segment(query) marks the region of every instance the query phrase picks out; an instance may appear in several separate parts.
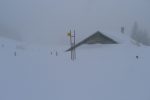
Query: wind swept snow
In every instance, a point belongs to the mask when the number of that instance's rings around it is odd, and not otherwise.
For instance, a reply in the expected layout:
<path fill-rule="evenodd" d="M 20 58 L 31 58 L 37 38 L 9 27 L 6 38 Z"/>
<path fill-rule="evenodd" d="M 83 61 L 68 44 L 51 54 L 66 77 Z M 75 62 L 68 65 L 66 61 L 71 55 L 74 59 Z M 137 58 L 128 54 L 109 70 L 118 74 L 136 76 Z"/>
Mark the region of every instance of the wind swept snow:
<path fill-rule="evenodd" d="M 150 61 L 149 63 L 150 56 L 149 52 L 150 48 L 143 46 L 138 47 L 133 45 L 126 45 L 122 44 L 112 45 L 99 45 L 91 46 L 87 45 L 83 46 L 77 50 L 77 58 L 75 61 L 71 61 L 69 52 L 65 52 L 66 47 L 52 47 L 38 46 L 32 45 L 24 47 L 26 49 L 17 49 L 16 47 L 18 43 L 9 40 L 5 41 L 3 39 L 3 43 L 1 40 L 0 55 L 0 100 L 149 100 L 150 98 L 150 77 L 149 79 L 150 73 Z M 16 55 L 14 54 L 16 51 Z M 138 56 L 138 58 L 135 57 Z"/>

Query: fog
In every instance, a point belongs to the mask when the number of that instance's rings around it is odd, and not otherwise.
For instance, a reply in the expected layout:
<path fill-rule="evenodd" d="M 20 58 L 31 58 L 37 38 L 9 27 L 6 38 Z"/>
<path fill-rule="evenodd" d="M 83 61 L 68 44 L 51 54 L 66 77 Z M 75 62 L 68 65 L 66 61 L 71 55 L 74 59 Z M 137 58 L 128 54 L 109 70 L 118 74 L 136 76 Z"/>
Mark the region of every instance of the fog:
<path fill-rule="evenodd" d="M 150 15 L 149 11 L 150 7 L 150 0 L 0 0 L 0 36 L 4 36 L 13 38 L 19 40 L 25 41 L 29 43 L 55 44 L 67 44 L 68 39 L 66 33 L 71 29 L 76 31 L 77 37 L 79 37 L 83 34 L 91 34 L 98 30 L 101 31 L 120 32 L 120 27 L 124 26 L 126 33 L 130 33 L 134 22 L 137 21 L 140 27 L 150 32 Z"/>

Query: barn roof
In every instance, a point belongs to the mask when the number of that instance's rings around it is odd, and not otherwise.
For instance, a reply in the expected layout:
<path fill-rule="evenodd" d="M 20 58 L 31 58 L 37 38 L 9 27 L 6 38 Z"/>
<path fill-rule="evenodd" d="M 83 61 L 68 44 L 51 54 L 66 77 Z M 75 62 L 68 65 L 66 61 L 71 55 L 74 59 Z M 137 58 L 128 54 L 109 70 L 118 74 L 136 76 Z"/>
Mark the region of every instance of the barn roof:
<path fill-rule="evenodd" d="M 86 38 L 80 42 L 75 45 L 75 46 L 70 48 L 67 50 L 65 51 L 69 51 L 73 49 L 78 47 L 83 44 L 115 44 L 119 43 L 117 42 L 111 38 L 98 31 L 96 32 L 90 36 Z"/>

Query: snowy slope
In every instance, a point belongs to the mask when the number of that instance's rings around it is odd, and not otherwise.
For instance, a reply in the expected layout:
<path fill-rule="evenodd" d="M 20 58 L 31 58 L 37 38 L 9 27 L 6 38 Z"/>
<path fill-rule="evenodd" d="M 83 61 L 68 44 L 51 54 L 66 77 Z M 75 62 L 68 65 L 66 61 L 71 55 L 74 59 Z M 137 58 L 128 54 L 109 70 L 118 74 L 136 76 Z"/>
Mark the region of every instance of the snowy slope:
<path fill-rule="evenodd" d="M 149 52 L 150 48 L 143 46 L 139 47 L 132 45 L 125 44 L 111 45 L 97 45 L 93 46 L 85 45 L 77 49 L 77 59 L 71 62 L 69 53 L 64 52 L 66 49 L 66 47 L 57 47 L 29 45 L 25 47 L 22 47 L 26 49 L 17 49 L 18 42 L 7 40 L 1 40 L 1 45 L 3 44 L 6 46 L 1 46 L 0 49 L 0 100 L 150 100 L 150 78 L 149 80 L 150 73 L 149 63 L 150 56 Z M 139 56 L 138 60 L 135 56 Z M 14 52 L 16 52 L 16 57 L 14 53 Z M 56 56 L 56 52 L 59 54 Z"/>

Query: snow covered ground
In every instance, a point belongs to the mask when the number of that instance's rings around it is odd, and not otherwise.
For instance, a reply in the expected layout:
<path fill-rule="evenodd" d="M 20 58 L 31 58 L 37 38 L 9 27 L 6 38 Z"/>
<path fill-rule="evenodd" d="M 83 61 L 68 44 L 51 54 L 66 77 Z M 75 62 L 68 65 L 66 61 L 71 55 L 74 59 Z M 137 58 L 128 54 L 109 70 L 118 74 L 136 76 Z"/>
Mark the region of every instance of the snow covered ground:
<path fill-rule="evenodd" d="M 96 45 L 90 46 L 86 45 L 81 47 L 77 49 L 77 58 L 75 61 L 71 61 L 69 52 L 64 51 L 69 48 L 63 47 L 40 46 L 30 45 L 23 45 L 12 40 L 4 39 L 0 38 L 0 100 L 150 100 L 150 63 L 149 59 L 150 59 L 149 47 L 142 46 L 138 47 L 133 45 L 124 44 L 110 45 Z M 57 51 L 58 55 L 55 55 Z M 138 59 L 135 57 L 138 56 Z"/>

